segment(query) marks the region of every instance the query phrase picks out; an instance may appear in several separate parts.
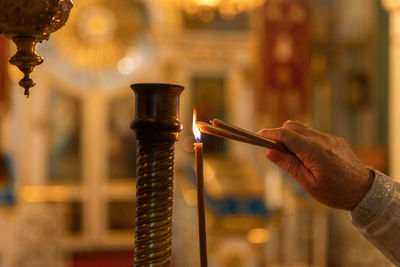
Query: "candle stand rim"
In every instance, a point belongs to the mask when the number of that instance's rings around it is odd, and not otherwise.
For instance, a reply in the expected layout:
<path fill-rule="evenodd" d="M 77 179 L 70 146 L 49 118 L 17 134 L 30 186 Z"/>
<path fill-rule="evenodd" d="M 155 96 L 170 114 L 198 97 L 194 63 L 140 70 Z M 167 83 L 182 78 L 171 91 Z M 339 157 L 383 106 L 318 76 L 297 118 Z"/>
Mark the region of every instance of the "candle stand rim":
<path fill-rule="evenodd" d="M 130 85 L 131 89 L 135 91 L 141 91 L 139 92 L 144 93 L 148 92 L 149 93 L 160 90 L 166 90 L 166 88 L 172 89 L 172 91 L 165 91 L 165 93 L 175 93 L 179 94 L 184 90 L 184 86 L 178 85 L 179 84 L 167 83 L 135 83 Z"/>

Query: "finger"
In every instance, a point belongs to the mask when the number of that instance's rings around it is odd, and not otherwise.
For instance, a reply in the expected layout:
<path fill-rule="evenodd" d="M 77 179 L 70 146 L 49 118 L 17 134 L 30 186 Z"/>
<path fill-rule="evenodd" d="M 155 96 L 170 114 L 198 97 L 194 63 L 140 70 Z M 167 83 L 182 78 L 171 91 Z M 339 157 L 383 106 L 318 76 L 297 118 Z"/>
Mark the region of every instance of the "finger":
<path fill-rule="evenodd" d="M 300 121 L 289 120 L 284 123 L 283 122 L 282 128 L 286 128 L 297 132 L 303 135 L 308 136 L 314 135 L 320 133 L 314 129 L 310 127 L 305 123 Z"/>
<path fill-rule="evenodd" d="M 297 132 L 290 129 L 284 128 L 275 128 L 273 129 L 263 129 L 258 132 L 258 134 L 266 138 L 282 143 L 291 151 L 297 155 L 307 151 L 310 149 L 311 143 L 307 137 Z"/>
<path fill-rule="evenodd" d="M 287 153 L 283 153 L 275 150 L 268 150 L 266 153 L 266 157 L 272 162 L 287 172 L 298 181 L 301 186 L 307 190 L 313 179 L 313 175 L 310 170 L 307 169 L 298 158 L 293 155 Z"/>

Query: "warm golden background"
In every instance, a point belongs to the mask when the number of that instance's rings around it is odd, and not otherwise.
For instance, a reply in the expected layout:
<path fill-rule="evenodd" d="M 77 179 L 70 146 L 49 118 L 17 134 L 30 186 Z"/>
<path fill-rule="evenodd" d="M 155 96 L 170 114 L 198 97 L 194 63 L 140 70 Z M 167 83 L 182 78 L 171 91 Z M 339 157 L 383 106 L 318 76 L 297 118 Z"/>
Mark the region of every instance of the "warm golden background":
<path fill-rule="evenodd" d="M 132 266 L 134 233 L 136 143 L 129 125 L 134 115 L 134 96 L 129 87 L 133 82 L 165 82 L 185 85 L 181 99 L 181 120 L 184 126 L 175 150 L 175 178 L 173 267 L 199 266 L 193 144 L 191 129 L 192 109 L 196 107 L 200 121 L 219 118 L 253 131 L 266 127 L 276 127 L 289 118 L 303 120 L 319 130 L 345 137 L 365 163 L 391 175 L 400 177 L 400 123 L 397 118 L 400 111 L 399 81 L 396 77 L 400 60 L 396 11 L 400 1 L 369 0 L 207 0 L 76 0 L 67 24 L 37 48 L 46 61 L 32 73 L 37 83 L 27 101 L 17 83 L 21 73 L 5 61 L 16 48 L 4 39 L 0 39 L 0 99 L 2 106 L 0 120 L 0 267 L 113 267 Z M 207 231 L 209 267 L 310 266 L 372 266 L 392 266 L 351 226 L 349 213 L 326 208 L 310 199 L 293 180 L 266 160 L 263 149 L 210 137 L 204 137 Z"/>

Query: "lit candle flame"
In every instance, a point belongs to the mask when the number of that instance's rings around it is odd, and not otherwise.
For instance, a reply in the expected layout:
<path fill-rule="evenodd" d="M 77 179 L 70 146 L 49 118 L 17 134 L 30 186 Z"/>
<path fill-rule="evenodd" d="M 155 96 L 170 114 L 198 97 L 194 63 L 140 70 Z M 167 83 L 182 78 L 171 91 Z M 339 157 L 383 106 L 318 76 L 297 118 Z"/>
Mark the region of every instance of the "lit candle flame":
<path fill-rule="evenodd" d="M 200 142 L 201 140 L 201 133 L 199 129 L 196 124 L 196 111 L 194 108 L 193 113 L 193 121 L 192 128 L 193 132 L 196 142 Z"/>

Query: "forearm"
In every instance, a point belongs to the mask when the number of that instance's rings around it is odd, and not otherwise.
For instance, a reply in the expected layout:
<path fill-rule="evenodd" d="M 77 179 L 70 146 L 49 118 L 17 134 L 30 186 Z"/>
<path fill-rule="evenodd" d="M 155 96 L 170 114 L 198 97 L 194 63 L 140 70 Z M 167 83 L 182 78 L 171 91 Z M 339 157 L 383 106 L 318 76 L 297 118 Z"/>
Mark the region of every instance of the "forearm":
<path fill-rule="evenodd" d="M 375 170 L 375 178 L 372 186 L 370 190 L 360 202 L 352 211 L 352 222 L 367 239 L 373 244 L 389 259 L 398 266 L 400 266 L 400 184 L 394 181 L 389 177 Z"/>

